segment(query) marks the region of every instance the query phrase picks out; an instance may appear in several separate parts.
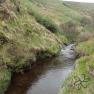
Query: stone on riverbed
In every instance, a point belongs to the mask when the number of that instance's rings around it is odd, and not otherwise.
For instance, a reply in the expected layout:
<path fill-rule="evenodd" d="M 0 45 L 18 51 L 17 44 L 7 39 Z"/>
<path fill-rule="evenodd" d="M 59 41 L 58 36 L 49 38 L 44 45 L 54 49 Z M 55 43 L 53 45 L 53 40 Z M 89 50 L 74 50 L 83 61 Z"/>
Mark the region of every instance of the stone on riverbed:
<path fill-rule="evenodd" d="M 74 59 L 76 58 L 75 45 L 76 44 L 69 44 L 71 45 L 65 46 L 62 47 L 60 55 L 63 55 L 65 58 Z"/>

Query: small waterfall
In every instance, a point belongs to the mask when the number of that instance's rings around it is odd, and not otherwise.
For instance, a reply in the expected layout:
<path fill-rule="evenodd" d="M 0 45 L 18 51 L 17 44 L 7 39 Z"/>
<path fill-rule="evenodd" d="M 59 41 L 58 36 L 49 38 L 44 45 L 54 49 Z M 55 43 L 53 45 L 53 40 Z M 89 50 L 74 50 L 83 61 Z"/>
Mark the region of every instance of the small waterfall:
<path fill-rule="evenodd" d="M 61 56 L 64 56 L 64 58 L 73 59 L 77 58 L 76 57 L 75 46 L 75 44 L 71 44 L 67 46 L 63 45 L 60 53 Z"/>

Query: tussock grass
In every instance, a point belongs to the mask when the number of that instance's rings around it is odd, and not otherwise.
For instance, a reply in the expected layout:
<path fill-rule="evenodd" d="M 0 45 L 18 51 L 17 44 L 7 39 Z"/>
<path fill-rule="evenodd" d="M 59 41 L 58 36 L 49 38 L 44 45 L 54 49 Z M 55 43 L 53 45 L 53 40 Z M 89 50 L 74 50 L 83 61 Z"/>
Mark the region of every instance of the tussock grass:
<path fill-rule="evenodd" d="M 58 94 L 93 94 L 94 92 L 93 88 L 94 86 L 94 75 L 92 75 L 94 71 L 93 72 L 94 68 L 94 55 L 90 55 L 92 56 L 88 56 L 82 57 L 76 61 L 76 65 L 74 70 L 71 74 L 68 79 L 67 78 L 64 84 L 64 87 L 62 87 L 60 93 Z M 90 70 L 91 67 L 89 66 L 92 66 L 92 69 Z M 80 78 L 81 81 L 79 81 Z M 77 88 L 80 87 L 79 89 Z M 79 84 L 80 83 L 82 84 Z"/>
<path fill-rule="evenodd" d="M 90 39 L 87 41 L 79 43 L 77 47 L 78 52 L 83 52 L 89 55 L 90 55 L 94 54 L 94 39 L 92 39 L 94 38 Z"/>
<path fill-rule="evenodd" d="M 90 39 L 90 40 L 83 42 L 79 43 L 77 47 L 78 52 L 84 53 L 86 54 L 83 54 L 88 56 L 83 56 L 77 60 L 76 60 L 75 64 L 76 64 L 74 69 L 72 73 L 70 75 L 68 79 L 67 78 L 64 84 L 64 87 L 62 87 L 59 94 L 93 94 L 94 92 L 93 88 L 94 86 L 94 47 L 93 49 L 94 45 L 94 39 Z M 81 80 L 79 83 L 79 79 L 83 79 L 83 75 L 82 77 L 83 73 L 85 77 L 89 79 L 86 81 L 87 82 Z M 80 89 L 76 89 L 79 87 L 80 87 Z"/>

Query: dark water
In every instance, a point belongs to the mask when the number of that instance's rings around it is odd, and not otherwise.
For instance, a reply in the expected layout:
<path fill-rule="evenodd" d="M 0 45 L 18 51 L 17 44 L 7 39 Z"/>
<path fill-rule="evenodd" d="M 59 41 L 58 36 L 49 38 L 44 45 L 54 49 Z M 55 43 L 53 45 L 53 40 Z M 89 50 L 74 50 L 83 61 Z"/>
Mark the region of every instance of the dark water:
<path fill-rule="evenodd" d="M 35 64 L 32 66 L 32 70 L 28 71 L 27 71 L 23 74 L 14 74 L 13 79 L 12 77 L 12 82 L 6 93 L 7 94 L 58 94 L 59 89 L 65 79 L 66 77 L 67 79 L 67 77 L 72 70 L 73 69 L 73 65 L 74 61 L 69 59 L 65 60 L 64 60 L 62 56 L 60 56 L 56 58 L 51 60 L 47 60 L 39 62 L 37 63 L 39 64 Z"/>

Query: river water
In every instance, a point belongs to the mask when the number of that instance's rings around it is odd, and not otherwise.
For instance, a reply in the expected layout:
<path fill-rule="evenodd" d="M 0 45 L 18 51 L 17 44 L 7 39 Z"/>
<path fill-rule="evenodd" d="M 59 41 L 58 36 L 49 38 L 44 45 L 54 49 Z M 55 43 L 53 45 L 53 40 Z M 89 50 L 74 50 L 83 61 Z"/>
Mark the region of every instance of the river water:
<path fill-rule="evenodd" d="M 26 71 L 22 74 L 14 74 L 10 87 L 9 87 L 7 92 L 5 93 L 8 94 L 58 94 L 60 87 L 71 72 L 74 66 L 73 67 L 74 63 L 74 60 L 70 59 L 71 58 L 66 58 L 62 55 L 59 56 L 55 58 L 50 60 L 46 60 L 40 61 L 33 65 L 31 70 L 27 71 Z"/>

